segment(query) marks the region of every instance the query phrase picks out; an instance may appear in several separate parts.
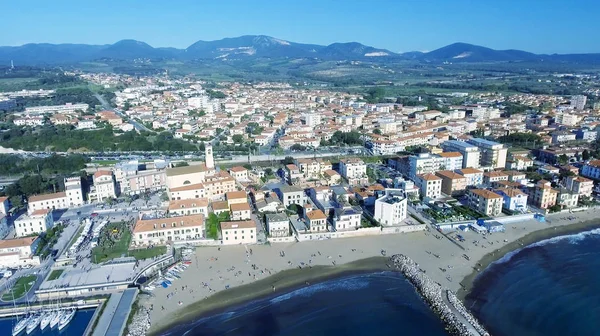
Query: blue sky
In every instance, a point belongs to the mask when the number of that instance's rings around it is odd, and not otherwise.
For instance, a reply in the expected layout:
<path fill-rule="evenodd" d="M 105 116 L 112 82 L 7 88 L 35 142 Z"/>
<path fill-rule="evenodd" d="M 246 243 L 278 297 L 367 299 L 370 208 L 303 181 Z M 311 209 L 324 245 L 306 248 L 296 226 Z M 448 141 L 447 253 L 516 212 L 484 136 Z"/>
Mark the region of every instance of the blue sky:
<path fill-rule="evenodd" d="M 262 34 L 297 42 L 321 44 L 355 41 L 396 52 L 432 50 L 454 42 L 466 42 L 498 49 L 518 49 L 540 53 L 571 53 L 600 52 L 600 1 L 594 0 L 374 0 L 367 1 L 347 0 L 220 0 L 216 1 L 204 0 L 187 1 L 183 0 L 158 1 L 154 0 L 105 0 L 99 1 L 77 0 L 22 0 L 18 1 L 4 1 L 0 7 L 0 45 L 19 45 L 33 42 L 107 44 L 123 39 L 134 39 L 146 42 L 155 47 L 171 47 L 184 48 L 198 40 L 209 40 L 253 34 Z"/>

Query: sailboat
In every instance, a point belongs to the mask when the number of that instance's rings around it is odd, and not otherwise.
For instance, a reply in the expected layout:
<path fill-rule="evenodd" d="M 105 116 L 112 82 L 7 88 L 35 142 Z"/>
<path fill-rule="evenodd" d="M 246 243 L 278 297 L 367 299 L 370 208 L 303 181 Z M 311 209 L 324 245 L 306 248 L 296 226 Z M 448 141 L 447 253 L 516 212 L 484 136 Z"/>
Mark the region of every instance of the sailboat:
<path fill-rule="evenodd" d="M 27 326 L 31 318 L 28 314 L 21 319 L 17 321 L 16 325 L 13 327 L 12 332 L 12 336 L 15 336 L 20 334 Z M 13 307 L 16 308 L 14 297 L 14 292 L 11 291 L 13 296 Z"/>
<path fill-rule="evenodd" d="M 30 317 L 25 317 L 20 320 L 17 323 L 13 328 L 12 332 L 12 336 L 14 336 L 18 335 L 27 327 L 30 320 Z"/>
<path fill-rule="evenodd" d="M 26 333 L 29 334 L 35 330 L 40 323 L 42 316 L 39 314 L 35 314 L 30 320 L 26 328 Z"/>
<path fill-rule="evenodd" d="M 50 324 L 49 323 L 50 328 L 55 328 L 53 327 L 57 326 L 63 315 L 64 311 L 60 310 L 57 310 L 55 313 L 54 317 L 51 319 Z"/>
<path fill-rule="evenodd" d="M 71 321 L 73 319 L 77 309 L 73 308 L 68 311 L 66 311 L 64 315 L 62 317 L 59 323 L 58 329 L 61 330 L 67 326 Z"/>
<path fill-rule="evenodd" d="M 40 328 L 42 331 L 49 325 L 51 320 L 53 319 L 57 312 L 54 310 L 50 311 L 46 311 L 43 315 L 40 324 Z"/>

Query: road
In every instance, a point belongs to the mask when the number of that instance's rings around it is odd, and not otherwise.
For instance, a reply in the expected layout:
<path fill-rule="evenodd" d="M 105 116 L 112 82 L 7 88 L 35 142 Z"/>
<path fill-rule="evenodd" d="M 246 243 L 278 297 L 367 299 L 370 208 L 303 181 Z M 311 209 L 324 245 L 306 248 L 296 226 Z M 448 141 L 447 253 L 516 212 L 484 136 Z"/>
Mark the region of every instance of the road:
<path fill-rule="evenodd" d="M 104 98 L 104 97 L 96 93 L 94 93 L 94 95 L 98 100 L 100 102 L 104 109 L 108 110 L 113 111 L 121 117 L 126 118 L 127 116 L 119 110 L 112 107 Z M 156 132 L 153 130 L 149 129 L 142 124 L 138 122 L 131 119 L 129 119 L 128 123 L 132 124 L 137 131 Z"/>

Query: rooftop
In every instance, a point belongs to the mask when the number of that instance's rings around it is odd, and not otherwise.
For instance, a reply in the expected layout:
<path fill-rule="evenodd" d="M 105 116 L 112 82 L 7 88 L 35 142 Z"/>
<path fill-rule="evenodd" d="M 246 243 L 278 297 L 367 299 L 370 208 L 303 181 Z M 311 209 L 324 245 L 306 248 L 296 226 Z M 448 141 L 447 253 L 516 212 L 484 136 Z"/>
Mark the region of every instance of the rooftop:
<path fill-rule="evenodd" d="M 14 239 L 0 240 L 0 249 L 14 248 L 17 247 L 31 246 L 35 241 L 35 240 L 39 237 L 35 236 L 34 237 L 30 237 L 18 238 Z"/>
<path fill-rule="evenodd" d="M 231 204 L 230 207 L 231 211 L 250 211 L 251 209 L 249 204 L 247 203 L 238 203 L 234 204 Z"/>
<path fill-rule="evenodd" d="M 54 199 L 67 197 L 65 192 L 58 192 L 56 193 L 46 194 L 30 196 L 28 200 L 29 203 Z"/>
<path fill-rule="evenodd" d="M 203 165 L 193 165 L 191 166 L 178 167 L 172 168 L 168 168 L 166 171 L 166 175 L 169 176 L 177 176 L 191 174 L 200 173 L 204 171 L 205 170 Z"/>
<path fill-rule="evenodd" d="M 470 189 L 469 192 L 477 195 L 482 197 L 486 199 L 500 199 L 503 197 L 489 190 L 483 189 Z"/>
<path fill-rule="evenodd" d="M 224 230 L 239 229 L 256 228 L 256 224 L 254 220 L 247 220 L 243 221 L 238 221 L 222 222 L 220 223 L 222 232 Z"/>
<path fill-rule="evenodd" d="M 187 227 L 204 226 L 204 215 L 198 214 L 194 215 L 167 218 L 151 219 L 143 220 L 145 219 L 139 219 L 136 223 L 134 228 L 133 233 L 145 232 L 159 230 L 164 230 L 177 229 L 183 227 Z"/>

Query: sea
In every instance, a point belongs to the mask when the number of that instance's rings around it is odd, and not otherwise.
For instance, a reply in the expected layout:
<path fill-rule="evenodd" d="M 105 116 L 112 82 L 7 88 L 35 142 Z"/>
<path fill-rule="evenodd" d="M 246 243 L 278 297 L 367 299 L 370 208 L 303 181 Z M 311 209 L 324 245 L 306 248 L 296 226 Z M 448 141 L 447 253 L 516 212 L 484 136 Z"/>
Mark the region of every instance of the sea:
<path fill-rule="evenodd" d="M 48 326 L 43 332 L 38 328 L 28 335 L 37 335 L 52 336 L 56 335 L 67 336 L 79 336 L 83 335 L 94 313 L 95 309 L 86 309 L 82 310 L 78 310 L 73 319 L 66 327 L 59 331 L 57 328 L 51 329 Z M 0 335 L 11 335 L 13 326 L 16 324 L 16 318 L 0 318 Z M 26 335 L 25 330 L 20 335 Z"/>
<path fill-rule="evenodd" d="M 210 336 L 227 335 L 261 336 L 280 335 L 290 336 L 301 335 L 332 335 L 355 336 L 412 335 L 447 336 L 443 324 L 422 300 L 413 287 L 401 274 L 390 272 L 381 272 L 345 276 L 305 287 L 274 297 L 261 299 L 229 308 L 227 312 L 211 315 L 173 328 L 162 335 Z"/>
<path fill-rule="evenodd" d="M 466 299 L 466 304 L 493 336 L 526 335 L 562 336 L 567 335 L 600 335 L 600 229 L 581 233 L 558 237 L 539 242 L 508 254 L 503 258 L 489 266 L 474 282 L 474 287 Z"/>

